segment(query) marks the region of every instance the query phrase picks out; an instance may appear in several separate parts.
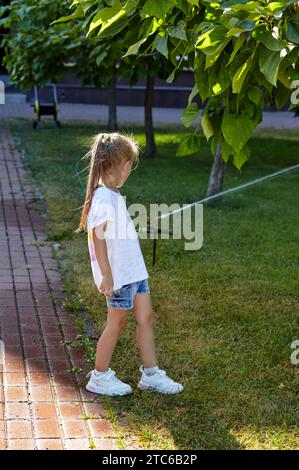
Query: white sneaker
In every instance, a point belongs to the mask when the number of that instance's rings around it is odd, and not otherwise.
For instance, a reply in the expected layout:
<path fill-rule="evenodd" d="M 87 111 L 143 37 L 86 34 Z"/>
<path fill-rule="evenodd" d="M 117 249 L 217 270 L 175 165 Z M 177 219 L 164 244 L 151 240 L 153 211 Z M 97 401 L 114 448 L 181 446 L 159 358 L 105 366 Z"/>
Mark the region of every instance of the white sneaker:
<path fill-rule="evenodd" d="M 110 369 L 106 372 L 100 377 L 96 375 L 94 370 L 88 373 L 86 377 L 90 377 L 89 381 L 86 386 L 86 389 L 90 392 L 111 396 L 119 395 L 123 396 L 132 393 L 132 388 L 127 384 L 115 377 L 116 372 Z"/>
<path fill-rule="evenodd" d="M 167 394 L 173 394 L 181 392 L 184 388 L 183 385 L 175 382 L 167 376 L 165 371 L 160 369 L 152 375 L 146 375 L 143 369 L 142 364 L 139 369 L 142 374 L 142 376 L 137 386 L 140 390 L 151 390 Z"/>

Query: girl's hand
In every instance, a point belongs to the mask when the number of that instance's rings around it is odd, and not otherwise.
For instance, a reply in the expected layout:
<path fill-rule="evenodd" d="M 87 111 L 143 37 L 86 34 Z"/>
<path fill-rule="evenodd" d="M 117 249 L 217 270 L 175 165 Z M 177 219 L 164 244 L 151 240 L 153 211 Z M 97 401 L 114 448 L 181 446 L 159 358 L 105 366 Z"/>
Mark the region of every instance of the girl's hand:
<path fill-rule="evenodd" d="M 104 294 L 107 297 L 111 298 L 113 294 L 113 279 L 111 275 L 105 275 L 103 277 L 99 287 L 100 292 Z"/>

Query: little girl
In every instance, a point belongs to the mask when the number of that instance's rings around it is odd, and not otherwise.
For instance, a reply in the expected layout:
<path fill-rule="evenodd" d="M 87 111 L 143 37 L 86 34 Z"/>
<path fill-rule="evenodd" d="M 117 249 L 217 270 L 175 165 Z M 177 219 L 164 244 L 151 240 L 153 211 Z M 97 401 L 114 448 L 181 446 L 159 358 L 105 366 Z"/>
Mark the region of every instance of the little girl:
<path fill-rule="evenodd" d="M 164 370 L 160 369 L 157 364 L 155 351 L 154 328 L 155 319 L 151 304 L 148 276 L 135 227 L 127 209 L 125 202 L 118 189 L 122 187 L 130 174 L 134 162 L 138 160 L 139 146 L 131 136 L 114 132 L 109 134 L 101 133 L 95 136 L 93 145 L 87 155 L 90 156 L 89 175 L 85 199 L 78 231 L 87 230 L 89 251 L 94 281 L 99 291 L 105 295 L 108 308 L 107 324 L 97 344 L 95 369 L 88 374 L 89 380 L 86 389 L 91 392 L 112 396 L 132 393 L 131 386 L 119 380 L 109 366 L 115 348 L 122 329 L 126 322 L 129 309 L 132 309 L 137 323 L 136 334 L 136 341 L 143 365 L 140 366 L 141 377 L 137 387 L 142 390 L 152 390 L 163 393 L 173 394 L 183 391 L 183 386 L 169 378 Z"/>

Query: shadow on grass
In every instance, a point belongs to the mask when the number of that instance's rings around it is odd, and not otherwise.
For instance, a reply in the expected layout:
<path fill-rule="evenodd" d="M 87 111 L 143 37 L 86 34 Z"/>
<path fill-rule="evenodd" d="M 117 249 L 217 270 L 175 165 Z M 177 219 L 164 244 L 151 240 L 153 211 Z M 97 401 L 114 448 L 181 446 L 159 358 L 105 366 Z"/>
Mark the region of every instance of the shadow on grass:
<path fill-rule="evenodd" d="M 117 423 L 125 445 L 139 445 L 148 448 L 214 449 L 267 448 L 295 448 L 296 404 L 296 375 L 289 362 L 290 344 L 296 330 L 296 281 L 297 232 L 293 229 L 298 216 L 298 207 L 294 203 L 297 180 L 291 174 L 209 204 L 204 209 L 204 245 L 200 252 L 184 252 L 181 242 L 159 241 L 157 266 L 151 268 L 152 241 L 146 240 L 141 243 L 148 266 L 154 307 L 157 313 L 157 343 L 159 364 L 172 378 L 185 384 L 185 390 L 181 395 L 165 396 L 135 390 L 132 397 L 114 399 L 102 398 L 108 416 Z M 77 225 L 82 196 L 74 171 L 77 156 L 84 155 L 86 142 L 92 133 L 103 129 L 91 123 L 78 126 L 71 124 L 59 130 L 40 133 L 28 130 L 28 124 L 17 122 L 14 126 L 21 140 L 31 172 L 37 180 L 47 203 L 51 233 L 50 238 L 62 242 L 70 280 L 76 286 L 88 308 L 99 335 L 105 324 L 106 308 L 104 301 L 96 296 L 92 281 L 84 234 L 68 239 L 70 233 Z M 124 188 L 128 204 L 137 200 L 147 205 L 152 202 L 185 203 L 204 198 L 212 158 L 204 144 L 198 155 L 182 158 L 175 158 L 177 130 L 157 131 L 158 157 L 152 161 L 142 160 Z M 298 146 L 296 141 L 288 141 L 287 135 L 274 141 L 270 136 L 257 136 L 250 142 L 252 156 L 241 173 L 230 165 L 225 178 L 225 187 L 232 187 L 298 162 Z M 129 382 L 135 388 L 138 382 L 140 361 L 134 341 L 135 323 L 131 314 L 128 327 L 115 352 L 112 365 L 122 380 Z M 142 128 L 130 128 L 143 144 Z"/>

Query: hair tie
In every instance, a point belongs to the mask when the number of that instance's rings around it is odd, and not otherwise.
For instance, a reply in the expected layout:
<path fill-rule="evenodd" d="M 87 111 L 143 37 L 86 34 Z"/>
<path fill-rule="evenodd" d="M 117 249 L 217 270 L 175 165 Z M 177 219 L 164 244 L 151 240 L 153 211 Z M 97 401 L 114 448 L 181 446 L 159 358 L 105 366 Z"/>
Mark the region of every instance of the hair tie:
<path fill-rule="evenodd" d="M 105 143 L 111 140 L 110 137 L 111 136 L 107 133 L 103 133 L 102 136 L 102 142 L 106 142 Z"/>

